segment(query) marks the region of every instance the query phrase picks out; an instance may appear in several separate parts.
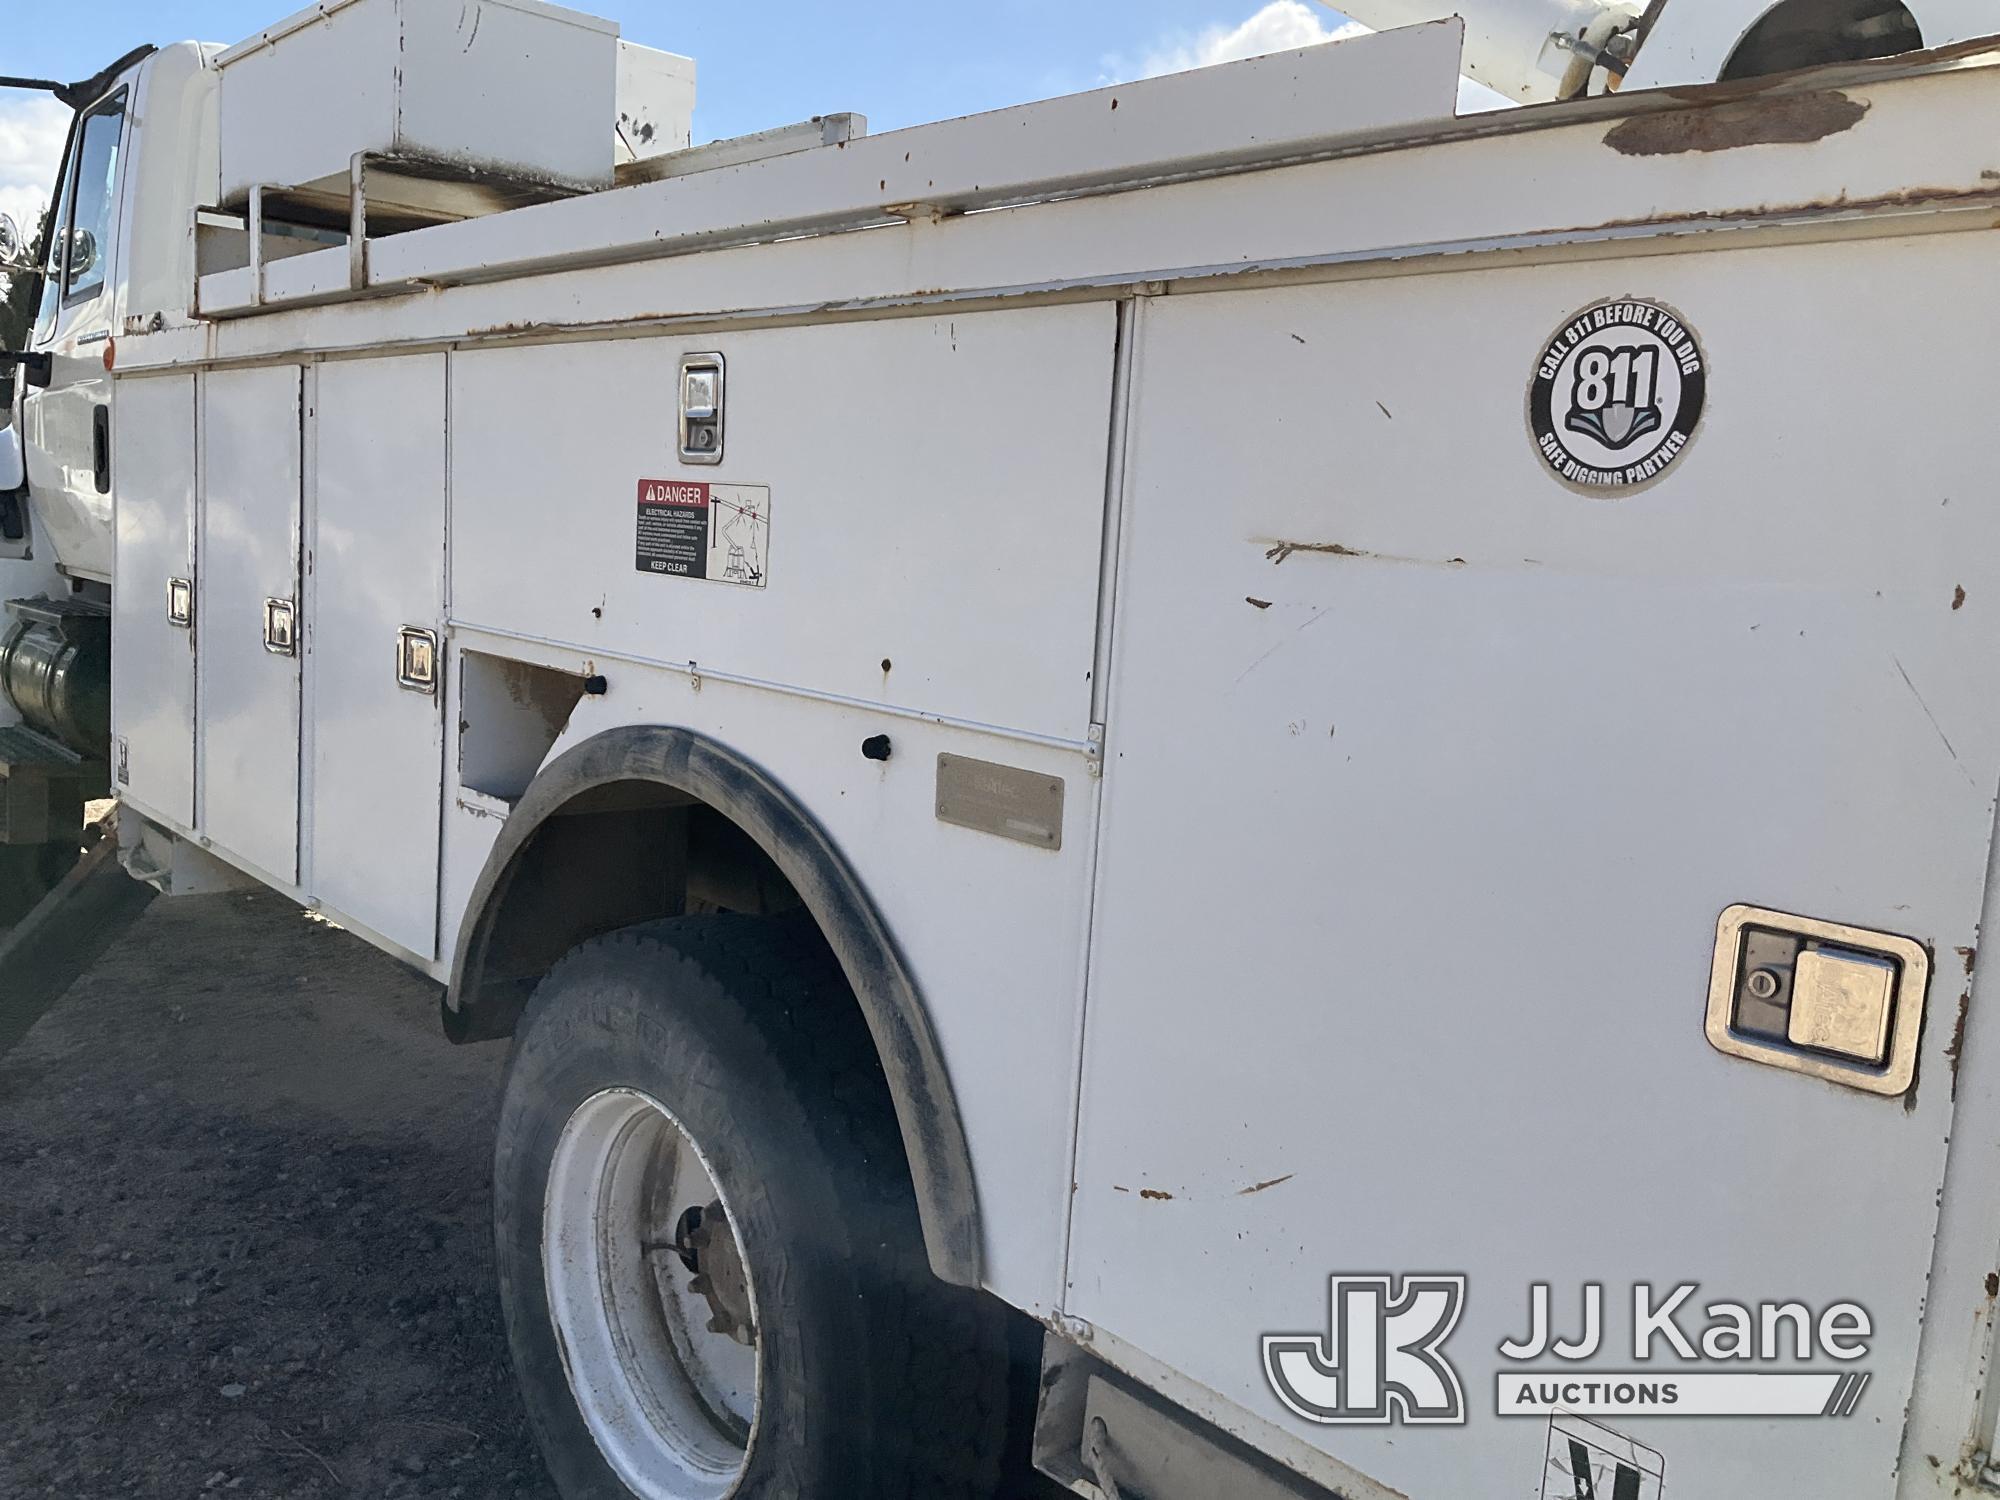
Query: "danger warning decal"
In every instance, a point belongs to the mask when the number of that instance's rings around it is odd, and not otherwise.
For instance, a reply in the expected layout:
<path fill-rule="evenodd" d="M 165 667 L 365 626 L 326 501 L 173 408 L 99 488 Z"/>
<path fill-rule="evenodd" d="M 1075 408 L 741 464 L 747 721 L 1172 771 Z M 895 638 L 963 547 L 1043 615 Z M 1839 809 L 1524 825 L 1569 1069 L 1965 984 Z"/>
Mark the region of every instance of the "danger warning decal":
<path fill-rule="evenodd" d="M 646 479 L 639 482 L 636 563 L 640 572 L 698 579 L 755 588 L 766 587 L 770 537 L 770 490 L 766 487 Z"/>
<path fill-rule="evenodd" d="M 1630 300 L 1601 303 L 1578 314 L 1545 347 L 1530 390 L 1529 418 L 1532 435 L 1545 462 L 1560 481 L 1581 493 L 1609 499 L 1636 491 L 1658 481 L 1683 454 L 1696 434 L 1705 405 L 1708 372 L 1705 356 L 1692 329 L 1672 309 L 1652 301 Z"/>

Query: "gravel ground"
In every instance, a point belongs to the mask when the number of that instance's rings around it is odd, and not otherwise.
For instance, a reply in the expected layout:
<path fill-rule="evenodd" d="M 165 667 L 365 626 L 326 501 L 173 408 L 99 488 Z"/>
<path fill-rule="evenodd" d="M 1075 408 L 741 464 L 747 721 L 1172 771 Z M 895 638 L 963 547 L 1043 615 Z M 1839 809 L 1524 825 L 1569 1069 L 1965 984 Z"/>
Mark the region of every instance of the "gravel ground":
<path fill-rule="evenodd" d="M 269 894 L 157 901 L 137 925 L 0 1064 L 0 1497 L 472 1497 L 552 1497 L 515 1398 L 491 1282 L 488 1165 L 491 1119 L 504 1048 L 452 1049 L 438 1034 L 435 989 L 362 944 Z"/>

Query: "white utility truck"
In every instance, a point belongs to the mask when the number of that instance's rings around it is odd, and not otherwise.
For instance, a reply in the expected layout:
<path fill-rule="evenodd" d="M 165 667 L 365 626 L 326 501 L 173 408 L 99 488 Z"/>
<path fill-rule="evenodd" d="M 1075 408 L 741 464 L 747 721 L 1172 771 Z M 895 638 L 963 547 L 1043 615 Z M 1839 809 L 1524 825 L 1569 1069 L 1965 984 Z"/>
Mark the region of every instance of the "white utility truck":
<path fill-rule="evenodd" d="M 169 894 L 261 881 L 432 975 L 454 1040 L 513 1039 L 495 1161 L 499 1286 L 527 1410 L 566 1497 L 978 1497 L 1039 1482 L 1110 1500 L 1236 1497 L 1915 1500 L 2000 1490 L 1991 1359 L 2000 1262 L 2000 999 L 1977 962 L 2000 787 L 2000 46 L 1987 0 L 1513 0 L 1347 4 L 1381 34 L 881 136 L 848 115 L 692 147 L 693 66 L 537 0 L 328 0 L 237 45 L 150 48 L 62 94 L 77 110 L 1 465 L 7 841 L 62 843 L 94 777 L 116 791 L 124 867 Z M 1459 117 L 1462 70 L 1524 107 Z"/>

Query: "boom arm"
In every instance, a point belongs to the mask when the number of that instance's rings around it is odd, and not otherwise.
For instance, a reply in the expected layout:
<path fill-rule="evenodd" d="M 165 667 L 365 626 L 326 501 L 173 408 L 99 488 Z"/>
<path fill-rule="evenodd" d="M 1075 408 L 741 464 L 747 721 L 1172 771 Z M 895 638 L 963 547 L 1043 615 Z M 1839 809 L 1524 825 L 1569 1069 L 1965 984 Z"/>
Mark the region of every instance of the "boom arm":
<path fill-rule="evenodd" d="M 1516 103 L 1527 104 L 1579 97 L 1588 91 L 1594 70 L 1603 65 L 1615 88 L 1665 0 L 1646 5 L 1642 0 L 1462 0 L 1457 9 L 1467 24 L 1464 72 Z M 1435 21 L 1445 8 L 1438 0 L 1323 0 L 1324 4 L 1376 30 Z"/>
<path fill-rule="evenodd" d="M 1527 104 L 1573 99 L 1617 89 L 1630 73 L 1635 86 L 1700 85 L 1828 64 L 1880 58 L 1983 36 L 1995 29 L 1989 0 L 1684 0 L 1670 7 L 1669 0 L 1320 0 L 1372 29 L 1384 29 L 1431 21 L 1455 8 L 1466 20 L 1464 71 L 1512 101 Z"/>

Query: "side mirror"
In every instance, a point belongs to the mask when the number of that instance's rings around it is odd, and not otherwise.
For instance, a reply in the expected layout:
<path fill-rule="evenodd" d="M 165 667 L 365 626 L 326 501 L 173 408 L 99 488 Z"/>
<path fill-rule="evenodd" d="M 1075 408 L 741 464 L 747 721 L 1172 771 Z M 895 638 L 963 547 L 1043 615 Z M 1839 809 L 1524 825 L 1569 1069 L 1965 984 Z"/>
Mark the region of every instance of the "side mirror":
<path fill-rule="evenodd" d="M 0 272 L 7 272 L 33 269 L 32 262 L 27 246 L 17 222 L 10 215 L 0 214 Z"/>
<path fill-rule="evenodd" d="M 98 261 L 98 246 L 94 235 L 89 229 L 77 228 L 70 233 L 67 247 L 66 268 L 69 281 L 74 282 L 94 269 Z"/>
<path fill-rule="evenodd" d="M 0 429 L 0 495 L 21 489 L 26 481 L 23 447 L 18 429 L 10 425 Z"/>
<path fill-rule="evenodd" d="M 20 378 L 30 389 L 45 389 L 51 384 L 53 373 L 52 353 L 45 351 L 36 353 L 0 350 L 0 370 L 12 367 L 19 371 Z M 0 494 L 8 487 L 0 484 Z"/>

